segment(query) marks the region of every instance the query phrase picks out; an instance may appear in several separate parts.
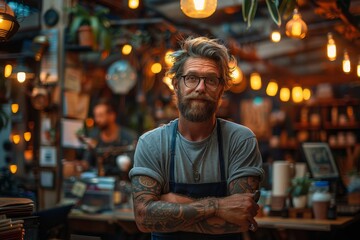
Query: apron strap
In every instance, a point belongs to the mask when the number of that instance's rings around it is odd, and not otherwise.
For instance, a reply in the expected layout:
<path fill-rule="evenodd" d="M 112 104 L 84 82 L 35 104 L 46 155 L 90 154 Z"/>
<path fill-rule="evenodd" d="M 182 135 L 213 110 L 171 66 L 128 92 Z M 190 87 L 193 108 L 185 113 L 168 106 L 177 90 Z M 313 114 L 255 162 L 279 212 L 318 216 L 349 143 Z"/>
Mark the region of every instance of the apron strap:
<path fill-rule="evenodd" d="M 174 168 L 175 150 L 175 146 L 177 134 L 178 123 L 178 119 L 177 121 L 176 119 L 173 125 L 173 132 L 171 142 L 171 148 L 170 155 L 171 153 L 170 166 L 170 182 L 173 182 L 175 178 L 174 177 Z"/>
<path fill-rule="evenodd" d="M 222 133 L 221 128 L 220 121 L 221 120 L 217 119 L 217 138 L 219 147 L 217 148 L 219 149 L 218 152 L 220 164 L 221 177 L 221 181 L 226 181 L 225 174 L 225 166 L 223 154 L 223 150 Z"/>

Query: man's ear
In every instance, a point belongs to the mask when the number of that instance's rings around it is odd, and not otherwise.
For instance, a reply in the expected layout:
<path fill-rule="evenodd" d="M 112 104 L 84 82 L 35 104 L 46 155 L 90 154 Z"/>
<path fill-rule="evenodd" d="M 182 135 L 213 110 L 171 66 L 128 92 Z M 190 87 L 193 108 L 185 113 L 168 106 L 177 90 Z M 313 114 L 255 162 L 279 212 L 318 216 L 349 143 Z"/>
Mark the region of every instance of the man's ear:
<path fill-rule="evenodd" d="M 172 79 L 172 84 L 174 88 L 174 90 L 177 90 L 178 88 L 178 81 L 174 76 Z"/>

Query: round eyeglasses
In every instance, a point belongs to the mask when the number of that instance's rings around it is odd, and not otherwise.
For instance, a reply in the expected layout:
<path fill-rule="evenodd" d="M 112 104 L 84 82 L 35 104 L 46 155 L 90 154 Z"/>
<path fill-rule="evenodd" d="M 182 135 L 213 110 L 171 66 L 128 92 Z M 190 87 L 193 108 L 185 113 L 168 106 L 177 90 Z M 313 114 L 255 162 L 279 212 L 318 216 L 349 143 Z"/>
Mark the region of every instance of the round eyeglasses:
<path fill-rule="evenodd" d="M 180 76 L 184 79 L 185 86 L 192 89 L 197 87 L 202 79 L 204 80 L 204 82 L 205 86 L 211 90 L 215 90 L 218 86 L 220 82 L 220 78 L 218 78 L 215 76 L 204 77 L 200 77 L 195 75 L 182 75 L 184 76 Z"/>

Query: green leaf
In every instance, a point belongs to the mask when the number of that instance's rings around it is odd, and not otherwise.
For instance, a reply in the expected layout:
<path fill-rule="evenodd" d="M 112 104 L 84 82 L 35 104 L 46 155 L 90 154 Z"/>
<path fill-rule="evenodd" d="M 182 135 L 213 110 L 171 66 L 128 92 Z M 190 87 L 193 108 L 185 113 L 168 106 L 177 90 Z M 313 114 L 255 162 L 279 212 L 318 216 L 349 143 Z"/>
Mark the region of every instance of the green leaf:
<path fill-rule="evenodd" d="M 279 10 L 280 16 L 285 20 L 289 18 L 292 14 L 296 6 L 296 0 L 283 0 L 280 5 Z"/>
<path fill-rule="evenodd" d="M 91 16 L 90 19 L 90 24 L 93 32 L 95 45 L 97 45 L 97 44 L 99 40 L 99 35 L 101 31 L 100 29 L 101 27 L 100 23 L 99 18 L 95 16 Z"/>
<path fill-rule="evenodd" d="M 271 17 L 275 23 L 279 26 L 281 25 L 281 19 L 278 8 L 278 1 L 276 0 L 266 0 L 266 3 Z"/>
<path fill-rule="evenodd" d="M 69 35 L 71 40 L 74 41 L 76 40 L 77 32 L 79 28 L 84 22 L 86 19 L 84 17 L 80 16 L 75 16 L 72 21 L 69 29 Z"/>
<path fill-rule="evenodd" d="M 253 20 L 255 16 L 257 10 L 258 4 L 258 0 L 251 0 L 251 4 L 250 9 L 248 15 L 247 27 L 249 28 L 250 27 Z"/>
<path fill-rule="evenodd" d="M 251 1 L 253 0 L 243 0 L 242 7 L 242 13 L 244 21 L 247 22 L 250 9 L 251 5 Z"/>

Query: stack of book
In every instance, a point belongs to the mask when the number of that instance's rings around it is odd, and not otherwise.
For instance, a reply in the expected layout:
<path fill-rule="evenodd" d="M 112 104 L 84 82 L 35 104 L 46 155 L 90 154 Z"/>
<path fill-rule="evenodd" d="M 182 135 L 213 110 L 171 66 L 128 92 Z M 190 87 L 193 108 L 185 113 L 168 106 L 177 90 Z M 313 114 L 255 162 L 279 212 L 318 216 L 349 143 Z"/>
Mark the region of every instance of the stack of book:
<path fill-rule="evenodd" d="M 25 236 L 24 220 L 22 219 L 32 215 L 34 210 L 34 203 L 31 199 L 23 198 L 7 198 L 1 197 L 0 200 L 0 239 L 13 240 L 24 240 Z"/>

